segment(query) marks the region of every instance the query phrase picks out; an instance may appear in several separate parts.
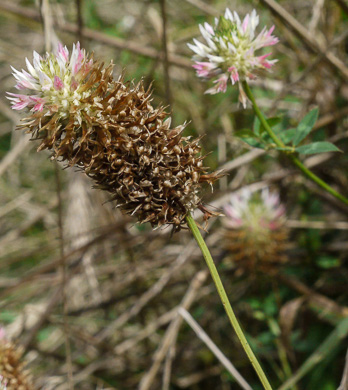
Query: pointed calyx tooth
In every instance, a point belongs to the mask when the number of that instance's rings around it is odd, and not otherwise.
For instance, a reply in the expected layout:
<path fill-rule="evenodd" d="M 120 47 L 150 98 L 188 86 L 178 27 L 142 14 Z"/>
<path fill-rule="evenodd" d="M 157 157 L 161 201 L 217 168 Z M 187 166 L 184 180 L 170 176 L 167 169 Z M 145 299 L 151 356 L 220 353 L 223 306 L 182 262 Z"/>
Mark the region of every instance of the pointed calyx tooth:
<path fill-rule="evenodd" d="M 210 174 L 203 166 L 200 151 L 199 139 L 193 140 L 182 135 L 186 124 L 171 129 L 171 119 L 161 106 L 156 108 L 151 105 L 151 89 L 144 89 L 144 83 L 124 82 L 124 75 L 115 80 L 112 74 L 113 64 L 104 68 L 103 64 L 91 58 L 76 44 L 70 59 L 68 49 L 61 47 L 59 57 L 49 55 L 45 58 L 37 58 L 43 69 L 48 69 L 47 62 L 58 61 L 61 66 L 68 69 L 67 75 L 74 74 L 70 79 L 66 77 L 52 78 L 52 89 L 41 92 L 46 101 L 38 111 L 29 110 L 29 115 L 19 127 L 27 130 L 36 139 L 42 140 L 38 150 L 50 149 L 53 158 L 64 162 L 69 166 L 77 166 L 93 179 L 96 187 L 110 192 L 117 206 L 126 213 L 137 217 L 139 223 L 150 222 L 154 228 L 170 223 L 177 230 L 186 225 L 185 217 L 189 212 L 198 207 L 204 211 L 206 217 L 211 215 L 202 205 L 200 195 L 201 183 L 211 184 L 220 177 L 220 173 Z M 27 104 L 25 99 L 16 97 L 15 103 L 16 107 Z M 81 56 L 82 64 L 78 63 Z"/>

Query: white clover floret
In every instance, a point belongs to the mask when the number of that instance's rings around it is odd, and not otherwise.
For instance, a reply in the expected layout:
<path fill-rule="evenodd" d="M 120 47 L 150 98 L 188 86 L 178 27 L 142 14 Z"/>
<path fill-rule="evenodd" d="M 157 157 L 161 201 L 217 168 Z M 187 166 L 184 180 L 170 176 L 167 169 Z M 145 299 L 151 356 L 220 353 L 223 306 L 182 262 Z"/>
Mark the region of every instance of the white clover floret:
<path fill-rule="evenodd" d="M 277 60 L 269 60 L 270 53 L 257 56 L 255 52 L 261 48 L 274 45 L 278 42 L 278 38 L 272 35 L 274 29 L 273 25 L 268 31 L 265 26 L 256 37 L 255 30 L 259 23 L 259 17 L 255 10 L 245 16 L 242 22 L 236 12 L 232 12 L 226 7 L 225 15 L 215 19 L 214 27 L 207 23 L 199 26 L 202 35 L 207 44 L 200 43 L 197 39 L 193 40 L 194 44 L 188 44 L 189 48 L 196 54 L 192 57 L 195 62 L 193 66 L 196 70 L 198 76 L 204 78 L 209 79 L 214 78 L 214 86 L 205 92 L 209 94 L 215 94 L 221 92 L 226 92 L 228 80 L 230 79 L 232 84 L 238 83 L 240 92 L 239 99 L 246 108 L 247 98 L 242 86 L 241 82 L 247 80 L 255 79 L 260 71 L 265 70 L 269 70 Z"/>
<path fill-rule="evenodd" d="M 41 57 L 38 53 L 34 51 L 33 56 L 33 66 L 26 57 L 27 72 L 23 68 L 21 72 L 12 67 L 13 74 L 17 82 L 15 89 L 22 90 L 27 94 L 22 94 L 8 93 L 12 106 L 13 110 L 20 110 L 27 108 L 34 112 L 45 110 L 55 112 L 59 110 L 59 115 L 64 118 L 69 114 L 70 106 L 73 105 L 84 108 L 80 101 L 92 92 L 80 92 L 80 89 L 83 85 L 82 81 L 88 71 L 93 66 L 93 61 L 88 59 L 85 50 L 80 48 L 80 44 L 73 45 L 72 53 L 69 60 L 69 52 L 66 46 L 59 44 L 58 49 L 56 54 L 47 53 L 45 57 Z"/>

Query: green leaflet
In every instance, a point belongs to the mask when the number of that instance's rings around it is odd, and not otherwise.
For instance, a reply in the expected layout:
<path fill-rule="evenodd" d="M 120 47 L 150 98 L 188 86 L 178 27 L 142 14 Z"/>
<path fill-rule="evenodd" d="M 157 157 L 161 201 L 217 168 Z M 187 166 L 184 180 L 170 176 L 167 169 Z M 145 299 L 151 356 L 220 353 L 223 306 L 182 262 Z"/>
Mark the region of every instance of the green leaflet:
<path fill-rule="evenodd" d="M 316 142 L 304 145 L 296 148 L 296 151 L 300 154 L 313 154 L 329 152 L 340 152 L 342 151 L 333 144 L 329 142 L 323 142 L 325 141 L 321 142 Z"/>
<path fill-rule="evenodd" d="M 296 129 L 296 132 L 293 140 L 293 144 L 296 146 L 310 133 L 313 128 L 314 125 L 317 120 L 319 112 L 318 108 L 314 108 L 316 109 L 311 110 L 302 120 L 299 124 Z"/>

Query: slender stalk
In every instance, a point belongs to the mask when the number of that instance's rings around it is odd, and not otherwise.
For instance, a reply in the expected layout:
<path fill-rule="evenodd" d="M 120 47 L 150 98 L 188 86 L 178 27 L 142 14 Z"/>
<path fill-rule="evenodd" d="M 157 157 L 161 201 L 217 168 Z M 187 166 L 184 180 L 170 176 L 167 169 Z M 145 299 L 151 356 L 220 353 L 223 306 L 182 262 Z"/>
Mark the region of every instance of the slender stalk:
<path fill-rule="evenodd" d="M 329 185 L 324 181 L 317 176 L 311 171 L 295 156 L 290 154 L 288 156 L 291 161 L 302 171 L 302 173 L 319 186 L 346 205 L 348 205 L 348 199 L 336 191 Z M 244 80 L 243 85 L 244 91 L 251 102 L 256 115 L 259 119 L 262 125 L 271 138 L 278 147 L 285 147 L 285 144 L 277 136 L 273 131 L 259 108 L 257 104 L 250 88 L 248 84 Z"/>
<path fill-rule="evenodd" d="M 161 11 L 162 19 L 162 46 L 164 57 L 163 65 L 164 69 L 164 75 L 166 95 L 167 104 L 171 107 L 172 107 L 172 96 L 170 82 L 169 66 L 168 49 L 167 25 L 167 24 L 166 1 L 167 0 L 160 0 Z"/>
<path fill-rule="evenodd" d="M 207 246 L 194 220 L 190 214 L 187 214 L 186 220 L 191 231 L 201 250 L 210 272 L 228 317 L 245 351 L 259 378 L 265 390 L 273 390 L 268 380 L 250 346 L 240 326 L 232 308 L 217 270 L 211 255 Z"/>
<path fill-rule="evenodd" d="M 69 325 L 67 320 L 68 310 L 67 283 L 67 268 L 65 254 L 65 245 L 63 223 L 63 212 L 62 191 L 62 187 L 60 177 L 60 168 L 57 161 L 55 161 L 55 170 L 56 186 L 58 201 L 58 221 L 59 241 L 61 261 L 61 278 L 62 289 L 63 319 L 64 345 L 65 343 L 66 360 L 67 368 L 68 386 L 69 390 L 74 390 L 74 386 L 72 364 L 71 346 L 70 339 L 70 334 Z"/>

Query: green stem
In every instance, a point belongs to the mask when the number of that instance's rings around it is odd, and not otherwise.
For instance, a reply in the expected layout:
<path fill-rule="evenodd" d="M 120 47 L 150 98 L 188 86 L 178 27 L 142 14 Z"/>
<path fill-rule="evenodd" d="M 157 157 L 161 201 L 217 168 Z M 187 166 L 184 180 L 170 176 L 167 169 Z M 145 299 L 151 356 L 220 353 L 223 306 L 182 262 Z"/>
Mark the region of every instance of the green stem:
<path fill-rule="evenodd" d="M 273 390 L 268 380 L 250 346 L 240 326 L 232 308 L 224 288 L 218 272 L 208 248 L 194 220 L 190 214 L 187 214 L 186 220 L 191 231 L 200 248 L 208 267 L 228 317 L 242 345 L 262 384 L 265 390 Z"/>
<path fill-rule="evenodd" d="M 315 183 L 333 196 L 348 206 L 348 199 L 336 191 L 329 185 L 324 181 L 317 176 L 304 165 L 296 156 L 292 155 L 287 155 L 292 161 L 302 172 L 306 176 Z M 248 84 L 244 80 L 243 84 L 243 88 L 247 96 L 251 102 L 255 113 L 263 127 L 277 146 L 283 148 L 286 146 L 277 136 L 273 131 L 262 113 L 259 108 L 257 104 L 250 88 Z"/>

